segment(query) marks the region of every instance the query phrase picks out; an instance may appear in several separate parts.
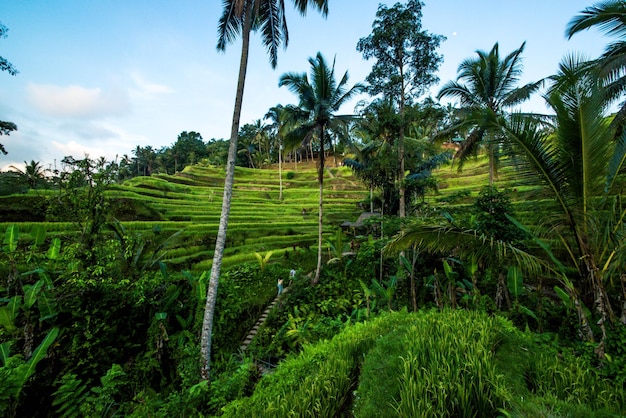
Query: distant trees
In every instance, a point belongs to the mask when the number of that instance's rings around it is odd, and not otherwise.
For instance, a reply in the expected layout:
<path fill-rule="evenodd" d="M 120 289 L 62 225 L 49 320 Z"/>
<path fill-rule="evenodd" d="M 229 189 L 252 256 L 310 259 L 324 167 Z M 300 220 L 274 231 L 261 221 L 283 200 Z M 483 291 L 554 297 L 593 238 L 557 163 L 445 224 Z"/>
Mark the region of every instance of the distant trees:
<path fill-rule="evenodd" d="M 35 189 L 41 184 L 45 181 L 45 171 L 43 167 L 40 162 L 36 162 L 32 159 L 29 164 L 24 160 L 24 170 L 18 169 L 20 168 L 14 166 L 10 166 L 11 169 L 19 174 L 23 182 L 25 182 L 31 189 Z"/>
<path fill-rule="evenodd" d="M 18 72 L 16 68 L 6 59 L 0 55 L 0 71 L 7 71 L 11 75 L 16 75 Z M 9 135 L 11 131 L 16 131 L 17 127 L 14 123 L 0 120 L 0 135 Z M 7 36 L 8 28 L 0 23 L 0 38 L 4 38 Z M 6 155 L 7 152 L 4 146 L 0 143 L 0 152 Z"/>

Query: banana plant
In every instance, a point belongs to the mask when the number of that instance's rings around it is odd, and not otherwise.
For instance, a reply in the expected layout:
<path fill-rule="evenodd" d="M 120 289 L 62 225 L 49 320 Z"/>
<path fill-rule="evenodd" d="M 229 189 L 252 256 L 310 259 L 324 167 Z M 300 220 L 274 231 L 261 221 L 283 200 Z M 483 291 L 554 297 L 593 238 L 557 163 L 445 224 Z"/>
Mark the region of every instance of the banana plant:
<path fill-rule="evenodd" d="M 507 288 L 510 294 L 513 298 L 513 309 L 533 318 L 538 321 L 539 319 L 533 311 L 520 303 L 519 299 L 525 292 L 522 272 L 521 267 L 514 265 L 508 267 L 507 278 Z"/>
<path fill-rule="evenodd" d="M 259 263 L 260 268 L 263 272 L 270 259 L 273 254 L 273 251 L 268 251 L 264 256 L 257 252 L 254 253 Z"/>
<path fill-rule="evenodd" d="M 342 230 L 338 228 L 332 238 L 326 239 L 327 246 L 328 244 L 329 258 L 327 264 L 337 263 L 342 264 L 343 262 L 343 255 L 351 249 Z"/>
<path fill-rule="evenodd" d="M 14 416 L 14 410 L 19 401 L 19 397 L 24 386 L 30 378 L 35 373 L 37 364 L 46 357 L 48 349 L 55 341 L 59 333 L 59 328 L 53 328 L 47 332 L 40 344 L 35 349 L 30 357 L 25 362 L 22 356 L 18 354 L 12 356 L 10 350 L 11 342 L 6 342 L 0 345 L 0 360 L 2 360 L 2 365 L 0 368 L 0 415 L 7 416 Z"/>

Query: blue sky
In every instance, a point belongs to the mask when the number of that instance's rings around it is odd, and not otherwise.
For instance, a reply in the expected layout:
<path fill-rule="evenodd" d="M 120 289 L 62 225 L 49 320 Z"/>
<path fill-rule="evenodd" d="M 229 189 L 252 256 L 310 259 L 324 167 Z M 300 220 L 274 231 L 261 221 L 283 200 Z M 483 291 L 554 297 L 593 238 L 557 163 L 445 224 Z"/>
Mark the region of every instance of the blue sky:
<path fill-rule="evenodd" d="M 181 131 L 198 131 L 205 140 L 229 137 L 239 61 L 240 43 L 231 44 L 224 54 L 215 50 L 217 26 L 222 2 L 215 0 L 0 0 L 0 22 L 9 29 L 7 38 L 0 40 L 0 55 L 10 61 L 20 72 L 16 77 L 0 72 L 0 119 L 17 123 L 18 132 L 0 138 L 9 154 L 0 156 L 0 169 L 35 159 L 50 169 L 65 156 L 115 159 L 125 154 L 130 156 L 137 145 L 158 148 L 173 144 Z M 459 62 L 475 55 L 476 50 L 490 50 L 497 41 L 503 57 L 525 42 L 523 83 L 555 74 L 559 62 L 567 53 L 580 53 L 589 58 L 596 58 L 611 40 L 594 30 L 579 34 L 569 41 L 564 38 L 566 23 L 580 11 L 595 3 L 587 0 L 425 0 L 422 23 L 424 30 L 447 37 L 439 51 L 445 58 L 438 75 L 442 82 L 431 90 L 434 97 L 442 83 L 455 79 Z M 278 87 L 278 79 L 285 71 L 309 72 L 308 59 L 319 51 L 329 60 L 335 57 L 337 73 L 350 72 L 350 83 L 362 82 L 372 67 L 356 50 L 358 40 L 369 35 L 378 4 L 394 5 L 395 1 L 361 0 L 331 0 L 327 20 L 311 10 L 305 19 L 292 12 L 291 2 L 287 0 L 290 41 L 286 51 L 281 51 L 277 68 L 273 71 L 257 37 L 253 37 L 241 122 L 245 124 L 263 117 L 269 108 L 278 104 L 295 103 L 295 98 L 287 89 Z M 538 97 L 525 106 L 542 113 L 546 108 Z M 341 112 L 352 113 L 354 101 Z"/>

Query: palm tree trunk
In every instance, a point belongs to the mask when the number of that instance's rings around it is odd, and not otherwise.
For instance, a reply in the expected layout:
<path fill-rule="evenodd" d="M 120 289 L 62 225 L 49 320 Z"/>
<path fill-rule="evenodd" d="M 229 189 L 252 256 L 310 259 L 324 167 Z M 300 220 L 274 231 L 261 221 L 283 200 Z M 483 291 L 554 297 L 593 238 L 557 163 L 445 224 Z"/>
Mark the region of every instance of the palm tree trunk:
<path fill-rule="evenodd" d="M 283 201 L 283 192 L 282 171 L 282 145 L 279 145 L 279 156 L 278 154 L 279 162 L 279 201 Z"/>
<path fill-rule="evenodd" d="M 237 88 L 233 115 L 225 181 L 221 215 L 209 284 L 207 291 L 207 296 L 203 321 L 201 339 L 201 378 L 209 381 L 210 371 L 212 330 L 219 278 L 226 239 L 226 234 L 232 196 L 237 149 L 238 135 L 242 105 L 248 59 L 250 34 L 252 23 L 252 17 L 251 8 L 252 0 L 247 0 L 246 4 L 245 19 L 242 34 L 242 48 Z"/>
<path fill-rule="evenodd" d="M 324 165 L 324 128 L 322 126 L 320 136 L 320 145 L 319 168 L 318 172 L 319 192 L 319 205 L 318 228 L 318 256 L 316 272 L 313 282 L 315 284 L 319 283 L 322 261 L 322 248 L 323 240 L 322 236 L 323 230 L 323 187 Z"/>

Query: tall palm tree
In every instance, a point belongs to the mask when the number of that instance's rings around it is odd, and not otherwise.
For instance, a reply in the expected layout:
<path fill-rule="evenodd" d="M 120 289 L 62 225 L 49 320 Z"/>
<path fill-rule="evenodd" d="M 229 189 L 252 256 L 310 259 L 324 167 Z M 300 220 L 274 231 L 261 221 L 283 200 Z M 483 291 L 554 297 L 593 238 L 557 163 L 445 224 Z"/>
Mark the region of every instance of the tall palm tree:
<path fill-rule="evenodd" d="M 218 25 L 218 50 L 225 50 L 226 46 L 241 35 L 242 47 L 235 102 L 232 121 L 221 214 L 205 308 L 201 338 L 201 377 L 208 381 L 210 374 L 211 338 L 215 305 L 226 236 L 234 179 L 235 164 L 237 156 L 237 142 L 247 67 L 251 31 L 260 30 L 262 34 L 262 43 L 267 49 L 272 67 L 276 67 L 278 50 L 283 41 L 286 48 L 288 41 L 288 31 L 283 0 L 223 0 L 223 13 Z M 309 6 L 315 8 L 326 15 L 328 11 L 328 0 L 292 0 L 297 10 L 304 16 Z"/>
<path fill-rule="evenodd" d="M 317 283 L 319 280 L 322 262 L 323 196 L 323 181 L 325 165 L 325 145 L 329 138 L 329 133 L 337 129 L 341 124 L 345 124 L 354 119 L 353 115 L 335 115 L 341 106 L 364 90 L 364 85 L 356 84 L 348 89 L 348 72 L 344 73 L 338 83 L 335 77 L 335 62 L 330 67 L 319 51 L 315 58 L 309 58 L 311 69 L 311 82 L 306 74 L 288 73 L 284 74 L 280 77 L 279 86 L 285 86 L 292 92 L 298 96 L 299 103 L 297 108 L 290 108 L 298 125 L 287 136 L 286 141 L 293 143 L 309 144 L 316 136 L 319 144 L 319 157 L 318 172 L 319 194 L 318 241 L 318 258 L 316 271 L 313 283 Z"/>
<path fill-rule="evenodd" d="M 595 67 L 599 72 L 599 76 L 606 87 L 607 99 L 612 101 L 621 99 L 626 90 L 626 3 L 622 0 L 610 0 L 597 3 L 585 9 L 578 15 L 571 19 L 566 28 L 566 36 L 570 39 L 577 33 L 595 27 L 609 35 L 616 36 L 618 40 L 608 45 L 603 53 L 597 60 L 590 62 L 590 66 Z M 623 101 L 614 120 L 614 124 L 623 125 L 626 120 L 626 101 Z"/>
<path fill-rule="evenodd" d="M 279 200 L 283 201 L 282 167 L 282 156 L 284 148 L 284 139 L 288 131 L 291 127 L 291 121 L 289 117 L 290 113 L 286 108 L 281 105 L 277 105 L 269 109 L 264 118 L 271 121 L 267 128 L 273 131 L 278 150 L 279 168 Z"/>
<path fill-rule="evenodd" d="M 460 103 L 461 111 L 456 115 L 460 118 L 446 130 L 451 133 L 470 128 L 470 133 L 461 145 L 455 156 L 458 160 L 458 168 L 462 169 L 464 161 L 475 152 L 479 144 L 485 140 L 489 159 L 489 180 L 492 185 L 497 172 L 497 167 L 499 144 L 502 138 L 501 133 L 493 122 L 524 101 L 541 86 L 542 81 L 527 84 L 521 87 L 516 87 L 522 72 L 522 66 L 521 55 L 525 47 L 525 43 L 504 58 L 500 58 L 498 42 L 489 52 L 481 51 L 476 51 L 478 57 L 464 60 L 458 67 L 458 76 L 456 81 L 450 81 L 444 85 L 438 94 L 438 99 L 445 98 L 457 99 Z"/>
<path fill-rule="evenodd" d="M 616 127 L 607 121 L 608 104 L 604 87 L 595 81 L 596 74 L 588 71 L 588 66 L 577 57 L 569 56 L 561 63 L 558 74 L 552 77 L 553 84 L 545 98 L 554 111 L 556 124 L 553 135 L 546 135 L 541 127 L 534 127 L 522 118 L 507 131 L 507 138 L 526 156 L 528 180 L 539 179 L 551 189 L 557 203 L 556 217 L 550 228 L 551 233 L 557 233 L 571 264 L 578 273 L 578 291 L 595 307 L 602 336 L 596 351 L 603 358 L 607 322 L 616 320 L 606 290 L 621 277 L 622 266 L 626 260 L 626 229 L 623 221 L 626 216 L 626 210 L 621 204 L 623 179 L 618 176 L 624 169 L 626 158 L 626 131 L 616 135 Z M 590 328 L 585 330 L 589 340 L 593 338 Z"/>

